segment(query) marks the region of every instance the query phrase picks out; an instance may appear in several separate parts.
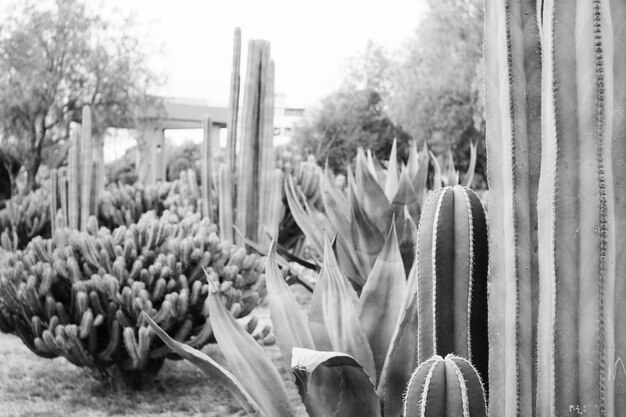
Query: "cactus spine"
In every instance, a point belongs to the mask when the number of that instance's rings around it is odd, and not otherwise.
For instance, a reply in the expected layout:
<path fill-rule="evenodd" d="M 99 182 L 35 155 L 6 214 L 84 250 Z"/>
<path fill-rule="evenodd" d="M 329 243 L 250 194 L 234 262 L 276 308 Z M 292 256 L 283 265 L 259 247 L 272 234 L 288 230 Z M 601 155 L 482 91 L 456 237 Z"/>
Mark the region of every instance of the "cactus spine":
<path fill-rule="evenodd" d="M 626 179 L 626 116 L 626 50 L 623 45 L 626 29 L 622 23 L 626 15 L 626 4 L 616 1 L 591 0 L 575 2 L 544 1 L 542 37 L 544 47 L 543 60 L 542 126 L 543 150 L 538 198 L 540 291 L 538 337 L 537 415 L 541 417 L 577 414 L 610 417 L 626 414 L 626 375 L 622 362 L 626 355 L 626 310 L 620 302 L 626 293 L 626 235 L 626 197 L 623 192 Z"/>
<path fill-rule="evenodd" d="M 490 188 L 488 218 L 490 227 L 489 244 L 490 291 L 489 296 L 489 377 L 498 383 L 490 385 L 490 416 L 518 417 L 532 415 L 534 410 L 536 325 L 538 303 L 537 228 L 537 189 L 539 180 L 541 127 L 540 107 L 541 93 L 541 51 L 535 0 L 510 0 L 504 1 L 486 0 L 484 57 L 487 121 L 488 176 Z"/>
<path fill-rule="evenodd" d="M 486 417 L 486 407 L 484 391 L 478 373 L 466 359 L 449 354 L 444 359 L 440 356 L 434 356 L 421 364 L 412 375 L 407 388 L 404 405 L 404 417 L 450 417 L 454 416 L 473 417 Z"/>
<path fill-rule="evenodd" d="M 418 346 L 418 364 L 437 354 L 455 353 L 469 358 L 483 378 L 487 377 L 487 248 L 487 233 L 485 217 L 481 202 L 476 194 L 466 187 L 456 186 L 436 190 L 424 205 L 419 225 L 417 246 Z"/>

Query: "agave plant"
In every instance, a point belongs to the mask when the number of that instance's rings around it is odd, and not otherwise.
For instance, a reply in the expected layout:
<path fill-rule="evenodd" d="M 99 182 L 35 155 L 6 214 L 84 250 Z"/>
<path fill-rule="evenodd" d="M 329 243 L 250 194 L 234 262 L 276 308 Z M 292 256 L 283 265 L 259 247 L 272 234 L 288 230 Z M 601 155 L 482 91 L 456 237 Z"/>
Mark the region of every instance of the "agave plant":
<path fill-rule="evenodd" d="M 392 226 L 383 249 L 358 300 L 355 292 L 338 267 L 329 239 L 325 239 L 324 263 L 307 318 L 282 277 L 276 262 L 275 245 L 271 247 L 266 266 L 268 300 L 276 338 L 284 360 L 291 365 L 304 406 L 310 416 L 401 416 L 404 408 L 403 394 L 416 366 L 415 330 L 409 313 L 415 300 L 415 275 L 406 283 L 395 230 Z M 234 395 L 248 414 L 266 416 L 294 416 L 295 412 L 289 400 L 285 384 L 264 351 L 228 313 L 215 286 L 207 298 L 210 318 L 215 336 L 232 371 L 227 371 L 206 355 L 169 337 L 145 314 L 145 319 L 170 348 L 222 382 Z M 468 386 L 472 398 L 485 398 L 480 384 Z M 462 397 L 453 398 L 452 408 L 462 408 Z M 447 400 L 443 398 L 439 400 L 445 409 Z"/>
<path fill-rule="evenodd" d="M 409 271 L 414 260 L 416 235 L 422 205 L 428 193 L 427 178 L 429 163 L 429 153 L 425 146 L 419 153 L 415 144 L 411 145 L 407 164 L 400 167 L 397 162 L 397 146 L 394 140 L 387 168 L 383 167 L 371 153 L 358 149 L 354 174 L 349 170 L 346 189 L 340 189 L 331 171 L 327 168 L 320 172 L 319 185 L 323 209 L 316 207 L 296 185 L 292 178 L 288 177 L 285 186 L 285 192 L 290 211 L 318 257 L 318 261 L 323 258 L 324 246 L 322 236 L 326 233 L 336 237 L 338 262 L 341 269 L 358 291 L 363 287 L 385 242 L 385 237 L 393 222 L 399 238 L 399 246 L 405 270 Z M 454 168 L 450 153 L 444 174 L 435 157 L 431 154 L 435 168 L 434 188 L 458 184 L 459 174 Z M 472 157 L 465 183 L 471 183 L 475 166 L 476 152 L 472 144 Z"/>

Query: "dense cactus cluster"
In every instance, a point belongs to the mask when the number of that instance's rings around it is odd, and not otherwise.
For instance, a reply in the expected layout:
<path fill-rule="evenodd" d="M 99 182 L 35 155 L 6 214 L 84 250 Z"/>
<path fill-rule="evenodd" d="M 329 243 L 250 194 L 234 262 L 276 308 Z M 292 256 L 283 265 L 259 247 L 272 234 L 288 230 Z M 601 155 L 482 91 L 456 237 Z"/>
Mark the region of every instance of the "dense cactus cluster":
<path fill-rule="evenodd" d="M 214 340 L 205 302 L 211 281 L 216 285 L 225 304 L 234 317 L 246 316 L 257 304 L 262 295 L 264 262 L 261 258 L 218 238 L 216 227 L 196 214 L 181 218 L 166 210 L 159 219 L 152 213 L 143 216 L 137 224 L 123 226 L 112 231 L 103 227 L 99 229 L 95 217 L 90 217 L 86 232 L 60 228 L 52 239 L 34 238 L 24 250 L 5 255 L 0 273 L 0 329 L 17 334 L 32 351 L 43 357 L 63 356 L 76 365 L 103 369 L 115 364 L 124 372 L 137 375 L 156 371 L 170 351 L 157 340 L 141 318 L 141 310 L 145 311 L 174 338 L 198 348 Z"/>
<path fill-rule="evenodd" d="M 39 189 L 24 196 L 18 196 L 8 201 L 6 207 L 0 211 L 0 246 L 6 250 L 13 250 L 24 247 L 33 237 L 38 236 L 49 237 L 51 232 L 50 212 L 48 198 L 48 193 L 46 189 Z"/>
<path fill-rule="evenodd" d="M 158 217 L 167 209 L 181 216 L 188 211 L 196 212 L 198 205 L 199 197 L 199 189 L 194 171 L 181 172 L 179 180 L 148 185 L 137 184 L 133 185 L 123 184 L 110 184 L 101 196 L 98 208 L 98 221 L 103 225 L 111 229 L 124 225 L 128 226 L 137 222 L 144 213 L 153 210 Z"/>

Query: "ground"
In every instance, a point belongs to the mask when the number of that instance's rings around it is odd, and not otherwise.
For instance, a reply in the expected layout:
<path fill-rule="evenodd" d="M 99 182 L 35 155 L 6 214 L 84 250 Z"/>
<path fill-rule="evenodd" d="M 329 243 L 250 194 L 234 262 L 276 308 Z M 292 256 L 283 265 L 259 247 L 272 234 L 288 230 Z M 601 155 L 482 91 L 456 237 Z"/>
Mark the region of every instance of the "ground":
<path fill-rule="evenodd" d="M 88 417 L 111 416 L 161 417 L 204 416 L 241 416 L 245 415 L 229 393 L 192 365 L 184 361 L 168 361 L 158 375 L 154 384 L 140 391 L 133 391 L 98 380 L 87 370 L 74 366 L 63 358 L 45 359 L 35 355 L 15 336 L 0 333 L 0 417 L 28 417 L 32 416 L 49 417 L 83 416 Z M 306 416 L 290 372 L 282 360 L 277 346 L 266 346 L 264 348 L 287 382 L 291 400 L 299 416 Z M 224 359 L 216 345 L 210 345 L 203 350 L 220 363 L 225 364 Z M 267 306 L 255 312 L 262 319 L 268 315 Z"/>

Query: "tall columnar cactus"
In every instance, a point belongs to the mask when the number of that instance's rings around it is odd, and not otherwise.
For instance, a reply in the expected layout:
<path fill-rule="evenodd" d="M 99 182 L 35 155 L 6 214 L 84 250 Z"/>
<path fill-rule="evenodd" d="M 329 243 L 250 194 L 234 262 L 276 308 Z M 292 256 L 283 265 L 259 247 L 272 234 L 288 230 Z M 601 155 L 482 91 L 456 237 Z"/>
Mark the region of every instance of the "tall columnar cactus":
<path fill-rule="evenodd" d="M 51 229 L 51 233 L 53 237 L 55 235 L 56 227 L 56 221 L 58 205 L 58 191 L 57 193 L 58 185 L 58 174 L 57 169 L 50 169 L 49 188 L 50 209 Z"/>
<path fill-rule="evenodd" d="M 267 154 L 271 142 L 267 138 L 267 131 L 265 127 L 270 119 L 265 108 L 273 101 L 268 96 L 273 96 L 273 76 L 271 76 L 272 67 L 269 55 L 269 42 L 260 40 L 251 40 L 249 44 L 247 70 L 242 113 L 240 153 L 238 163 L 236 215 L 236 225 L 243 234 L 252 240 L 257 241 L 259 222 L 259 205 L 262 179 L 264 175 L 262 170 L 267 165 L 263 160 L 263 155 Z"/>
<path fill-rule="evenodd" d="M 273 172 L 276 165 L 276 157 L 273 143 L 274 131 L 274 78 L 275 74 L 274 61 L 269 58 L 269 44 L 268 46 L 267 61 L 263 73 L 264 80 L 263 85 L 264 90 L 262 91 L 263 101 L 260 105 L 259 148 L 258 154 L 259 190 L 259 207 L 257 236 L 257 240 L 264 244 L 269 245 L 269 240 L 265 229 L 272 221 L 274 205 L 271 199 L 272 194 L 272 190 L 277 188 Z M 282 186 L 283 182 L 281 176 L 278 185 Z M 276 222 L 276 229 L 279 227 Z"/>
<path fill-rule="evenodd" d="M 442 355 L 453 353 L 469 358 L 476 367 L 483 379 L 487 379 L 488 356 L 487 335 L 487 231 L 484 211 L 478 196 L 467 187 L 456 186 L 435 190 L 423 207 L 418 233 L 416 263 L 417 270 L 418 324 L 418 364 L 437 354 Z"/>
<path fill-rule="evenodd" d="M 80 135 L 77 126 L 73 125 L 70 134 L 70 140 L 71 144 L 69 149 L 68 158 L 68 169 L 67 173 L 68 183 L 68 191 L 67 195 L 68 199 L 68 226 L 73 229 L 78 229 L 80 225 L 79 221 L 80 219 L 80 202 L 79 198 L 80 182 L 81 178 L 80 173 Z"/>
<path fill-rule="evenodd" d="M 231 174 L 235 171 L 236 151 L 237 125 L 239 109 L 240 81 L 241 42 L 241 31 L 238 26 L 235 30 L 233 44 L 233 59 L 231 77 L 231 87 L 230 91 L 229 104 L 227 142 L 227 166 Z"/>
<path fill-rule="evenodd" d="M 488 213 L 490 282 L 489 303 L 489 331 L 490 379 L 497 382 L 490 387 L 490 415 L 509 417 L 532 416 L 534 408 L 536 328 L 539 280 L 537 261 L 537 194 L 541 154 L 541 119 L 540 115 L 541 77 L 541 53 L 535 0 L 486 0 L 484 58 L 487 122 L 488 179 L 490 188 Z"/>
<path fill-rule="evenodd" d="M 405 398 L 404 411 L 404 417 L 424 417 L 428 416 L 437 417 L 487 417 L 485 397 L 480 378 L 477 372 L 466 359 L 449 354 L 444 359 L 440 356 L 434 356 L 421 364 L 414 372 L 408 385 Z"/>
<path fill-rule="evenodd" d="M 537 416 L 589 415 L 607 417 L 626 415 L 626 374 L 623 362 L 626 357 L 626 308 L 623 302 L 626 292 L 626 170 L 626 49 L 623 44 L 626 39 L 626 3 L 619 1 L 591 0 L 574 2 L 543 1 L 542 110 L 542 155 L 538 205 L 540 287 L 538 337 Z"/>
<path fill-rule="evenodd" d="M 90 106 L 87 105 L 82 107 L 81 140 L 79 163 L 80 171 L 79 175 L 81 179 L 80 184 L 80 226 L 81 230 L 85 230 L 89 216 L 94 213 L 95 207 L 95 201 L 93 193 L 94 187 L 93 182 L 94 182 L 92 130 L 92 118 Z"/>
<path fill-rule="evenodd" d="M 214 173 L 213 160 L 215 149 L 213 149 L 213 143 L 211 139 L 212 120 L 210 116 L 205 116 L 203 119 L 204 138 L 201 149 L 201 185 L 202 207 L 202 215 L 212 221 L 214 221 L 213 204 L 213 177 Z"/>

